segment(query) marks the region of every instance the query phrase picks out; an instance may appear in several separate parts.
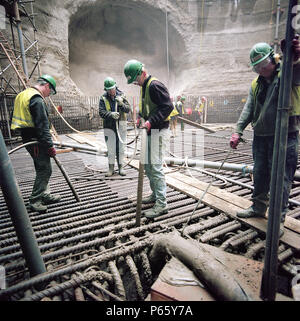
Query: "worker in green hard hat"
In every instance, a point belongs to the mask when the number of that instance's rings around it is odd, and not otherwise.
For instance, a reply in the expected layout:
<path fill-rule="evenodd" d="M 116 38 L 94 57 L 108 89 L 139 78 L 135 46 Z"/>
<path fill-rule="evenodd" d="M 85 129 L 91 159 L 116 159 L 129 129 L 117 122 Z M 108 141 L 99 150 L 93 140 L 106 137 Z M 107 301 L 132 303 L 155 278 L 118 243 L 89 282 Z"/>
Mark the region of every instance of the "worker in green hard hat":
<path fill-rule="evenodd" d="M 268 43 L 256 43 L 250 51 L 250 63 L 251 69 L 259 75 L 252 81 L 248 97 L 241 114 L 236 125 L 235 133 L 231 135 L 230 146 L 236 150 L 244 130 L 249 123 L 252 125 L 254 134 L 252 150 L 253 150 L 254 170 L 254 188 L 252 196 L 252 200 L 253 204 L 248 208 L 237 213 L 237 216 L 242 218 L 255 217 L 264 217 L 269 203 L 269 195 L 274 139 L 279 91 L 279 84 L 281 77 L 281 63 L 278 57 L 274 53 L 273 49 Z M 289 113 L 288 138 L 287 146 L 286 163 L 284 174 L 284 184 L 280 233 L 281 236 L 284 230 L 283 225 L 288 207 L 288 199 L 291 186 L 297 166 L 300 118 L 300 45 L 297 35 L 292 42 L 292 49 L 294 53 L 294 60 L 291 105 L 292 107 Z M 282 51 L 284 52 L 285 40 L 281 42 Z"/>
<path fill-rule="evenodd" d="M 143 64 L 139 61 L 132 59 L 127 62 L 124 67 L 124 74 L 127 79 L 128 85 L 132 83 L 140 86 L 140 99 L 138 125 L 141 123 L 141 119 L 146 120 L 143 126 L 147 131 L 147 145 L 146 160 L 144 166 L 146 174 L 150 182 L 150 186 L 152 193 L 149 197 L 142 199 L 142 204 L 153 203 L 155 205 L 144 213 L 147 218 L 151 219 L 168 212 L 166 196 L 166 183 L 162 163 L 163 159 L 169 139 L 169 116 L 173 109 L 173 105 L 167 88 L 157 79 L 148 74 Z"/>
<path fill-rule="evenodd" d="M 180 117 L 184 117 L 185 112 L 184 105 L 186 99 L 184 95 L 182 94 L 177 96 L 176 108 L 178 112 Z M 184 131 L 184 124 L 182 120 L 180 120 L 181 127 L 181 131 Z"/>
<path fill-rule="evenodd" d="M 126 142 L 127 126 L 127 115 L 131 109 L 128 101 L 124 93 L 117 87 L 116 82 L 111 76 L 104 79 L 104 87 L 105 93 L 101 97 L 99 103 L 99 113 L 103 120 L 104 134 L 108 152 L 108 165 L 109 169 L 105 176 L 109 177 L 113 175 L 114 171 L 115 158 L 117 158 L 117 162 L 119 171 L 119 175 L 124 176 L 126 175 L 124 168 L 124 151 Z"/>
<path fill-rule="evenodd" d="M 50 95 L 56 94 L 56 81 L 52 76 L 45 74 L 38 78 L 34 86 L 26 89 L 17 95 L 14 104 L 14 108 L 11 126 L 11 130 L 19 130 L 24 144 L 30 141 L 38 141 L 38 145 L 31 145 L 26 147 L 33 160 L 35 168 L 36 174 L 35 180 L 32 192 L 29 198 L 29 209 L 42 213 L 47 212 L 47 204 L 55 203 L 60 201 L 60 195 L 56 195 L 50 194 L 48 183 L 52 173 L 50 157 L 57 155 L 55 150 L 50 132 L 50 123 L 48 117 L 48 111 L 44 99 Z"/>

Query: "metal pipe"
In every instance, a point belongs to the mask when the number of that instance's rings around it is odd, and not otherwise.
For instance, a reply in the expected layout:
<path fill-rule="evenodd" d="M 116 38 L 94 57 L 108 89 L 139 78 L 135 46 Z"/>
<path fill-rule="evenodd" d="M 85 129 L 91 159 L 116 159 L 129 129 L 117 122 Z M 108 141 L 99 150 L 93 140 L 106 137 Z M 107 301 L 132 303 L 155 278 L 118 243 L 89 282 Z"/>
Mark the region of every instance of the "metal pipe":
<path fill-rule="evenodd" d="M 185 159 L 181 158 L 165 157 L 164 160 L 167 165 L 182 165 L 187 163 L 188 166 L 193 166 L 207 168 L 217 169 L 221 166 L 221 162 L 216 162 L 201 160 Z M 227 170 L 232 171 L 246 173 L 253 173 L 253 166 L 244 164 L 224 163 L 222 167 L 223 170 Z M 68 147 L 70 148 L 98 153 L 100 152 L 98 148 L 93 147 L 85 146 L 69 143 L 65 143 L 53 142 L 54 146 L 64 147 Z M 296 170 L 295 177 L 294 175 L 295 180 L 300 180 L 300 172 Z M 101 153 L 105 153 L 105 149 L 101 149 Z M 129 153 L 126 155 L 131 156 Z"/>
<path fill-rule="evenodd" d="M 10 141 L 12 138 L 10 128 L 8 113 L 7 103 L 6 99 L 6 95 L 4 93 L 3 97 L 4 105 L 4 112 L 6 120 L 8 133 Z"/>
<path fill-rule="evenodd" d="M 165 17 L 166 25 L 166 53 L 167 69 L 167 87 L 169 87 L 169 76 L 170 72 L 169 59 L 169 40 L 168 23 L 168 17 L 167 4 L 167 0 L 166 1 L 165 6 L 166 4 L 166 10 L 165 14 L 166 18 Z"/>
<path fill-rule="evenodd" d="M 278 40 L 279 21 L 280 15 L 280 0 L 277 1 L 276 18 L 275 33 L 274 50 L 275 54 L 277 52 Z"/>
<path fill-rule="evenodd" d="M 95 147 L 87 146 L 77 145 L 79 144 L 66 143 L 62 143 L 54 141 L 53 143 L 55 146 L 62 147 L 67 147 L 72 148 L 76 150 L 76 149 L 98 153 L 101 151 Z"/>
<path fill-rule="evenodd" d="M 10 62 L 5 68 L 0 71 L 0 76 L 8 69 L 12 66 Z M 26 47 L 25 53 L 33 47 L 31 46 L 34 46 L 36 42 L 37 44 L 37 40 L 35 41 L 27 48 Z M 19 60 L 21 57 L 21 55 L 20 55 L 16 57 L 16 60 Z"/>
<path fill-rule="evenodd" d="M 164 160 L 165 161 L 167 165 L 182 165 L 186 164 L 189 166 L 193 167 L 193 166 L 205 168 L 219 169 L 222 163 L 223 162 L 216 162 L 201 160 L 186 159 L 180 158 L 165 157 Z M 222 170 L 227 170 L 236 172 L 249 173 L 253 173 L 253 166 L 251 166 L 244 164 L 224 163 L 222 166 Z"/>
<path fill-rule="evenodd" d="M 20 192 L 12 166 L 7 151 L 1 131 L 0 134 L 0 184 L 11 218 L 13 224 L 25 258 L 31 276 L 33 276 L 46 272 L 46 269 L 37 243 L 26 208 Z"/>
<path fill-rule="evenodd" d="M 14 1 L 14 11 L 16 24 L 18 33 L 20 48 L 22 60 L 23 68 L 25 74 L 28 80 L 28 70 L 26 60 L 25 50 L 24 46 L 23 37 L 21 26 L 21 21 L 19 12 L 18 5 L 17 1 Z"/>
<path fill-rule="evenodd" d="M 276 296 L 277 286 L 278 247 L 279 239 L 279 232 L 282 207 L 284 173 L 285 169 L 288 129 L 288 123 L 290 104 L 290 98 L 292 85 L 293 67 L 293 61 L 292 40 L 294 37 L 294 30 L 292 24 L 292 20 L 295 15 L 292 10 L 297 4 L 298 0 L 290 0 L 289 4 L 285 37 L 286 43 L 284 54 L 279 92 L 277 113 L 275 135 L 274 150 L 273 155 L 271 177 L 269 214 L 268 219 L 266 242 L 266 249 L 260 295 L 262 299 L 269 301 L 274 301 Z"/>

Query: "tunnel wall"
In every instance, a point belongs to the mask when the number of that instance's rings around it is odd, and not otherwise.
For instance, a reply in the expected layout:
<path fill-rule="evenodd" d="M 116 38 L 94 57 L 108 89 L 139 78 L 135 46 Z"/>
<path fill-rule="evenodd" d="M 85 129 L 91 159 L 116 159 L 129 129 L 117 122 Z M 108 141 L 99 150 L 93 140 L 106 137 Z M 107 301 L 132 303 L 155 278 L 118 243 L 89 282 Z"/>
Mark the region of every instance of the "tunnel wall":
<path fill-rule="evenodd" d="M 127 85 L 123 73 L 123 66 L 128 59 L 136 58 L 145 63 L 149 72 L 167 84 L 172 95 L 183 91 L 186 95 L 217 94 L 246 94 L 251 80 L 255 75 L 249 70 L 248 61 L 249 51 L 253 44 L 259 41 L 274 42 L 276 1 L 270 0 L 173 0 L 166 1 L 148 0 L 98 0 L 94 1 L 80 0 L 41 0 L 34 3 L 40 50 L 44 52 L 41 60 L 42 72 L 54 75 L 58 81 L 58 91 L 70 94 L 97 95 L 102 93 L 104 76 L 112 75 L 123 90 L 130 95 L 138 95 L 138 89 Z M 281 5 L 283 10 L 280 18 L 279 37 L 283 38 L 288 0 L 282 0 Z M 168 75 L 166 48 L 166 16 L 168 23 L 169 74 Z M 110 38 L 107 27 L 114 25 L 114 37 Z M 118 23 L 121 28 L 119 36 L 115 27 Z M 94 22 L 99 28 L 97 37 Z M 30 25 L 23 24 L 24 32 Z M 85 48 L 85 52 L 79 53 L 79 49 Z M 130 42 L 130 47 L 126 41 Z"/>

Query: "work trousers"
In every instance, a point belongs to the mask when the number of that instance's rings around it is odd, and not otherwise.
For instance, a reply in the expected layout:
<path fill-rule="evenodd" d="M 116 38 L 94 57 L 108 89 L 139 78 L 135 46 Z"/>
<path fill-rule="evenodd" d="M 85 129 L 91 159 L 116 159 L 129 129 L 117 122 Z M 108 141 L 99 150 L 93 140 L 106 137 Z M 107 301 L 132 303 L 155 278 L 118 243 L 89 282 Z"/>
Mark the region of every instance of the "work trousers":
<path fill-rule="evenodd" d="M 166 187 L 165 176 L 163 168 L 163 159 L 165 155 L 166 149 L 169 142 L 169 129 L 163 129 L 159 131 L 158 129 L 151 129 L 151 135 L 147 135 L 147 142 L 146 157 L 144 168 L 145 168 L 145 172 L 149 180 L 151 189 L 157 205 L 164 207 L 167 205 L 166 196 Z"/>
<path fill-rule="evenodd" d="M 36 175 L 31 195 L 29 198 L 29 203 L 34 203 L 38 201 L 42 201 L 43 198 L 50 194 L 49 185 L 48 186 L 49 180 L 52 174 L 52 167 L 50 157 L 47 152 L 47 148 L 45 148 L 39 145 L 32 145 L 25 147 L 33 159 Z"/>
<path fill-rule="evenodd" d="M 127 122 L 125 121 L 119 121 L 119 133 L 120 137 L 119 137 L 116 129 L 106 128 L 104 128 L 104 133 L 108 154 L 108 163 L 113 166 L 115 162 L 115 158 L 117 158 L 117 162 L 119 166 L 123 165 L 124 154 L 126 142 L 127 130 Z"/>
<path fill-rule="evenodd" d="M 252 197 L 254 204 L 267 207 L 269 203 L 269 194 L 271 175 L 272 163 L 274 144 L 274 136 L 254 136 L 252 148 L 254 164 L 253 172 L 254 178 L 254 189 Z M 294 176 L 297 166 L 298 155 L 299 133 L 297 132 L 288 133 L 286 157 L 284 176 L 282 208 L 282 214 L 281 221 L 284 221 L 286 213 L 288 209 L 288 200 Z"/>

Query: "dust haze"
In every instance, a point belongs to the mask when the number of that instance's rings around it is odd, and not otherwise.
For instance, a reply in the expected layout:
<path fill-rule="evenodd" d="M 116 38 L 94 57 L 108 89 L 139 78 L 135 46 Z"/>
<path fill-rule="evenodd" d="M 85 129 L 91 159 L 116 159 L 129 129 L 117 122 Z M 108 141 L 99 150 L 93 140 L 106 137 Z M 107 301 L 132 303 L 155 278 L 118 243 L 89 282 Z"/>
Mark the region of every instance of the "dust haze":
<path fill-rule="evenodd" d="M 116 80 L 118 87 L 128 95 L 139 96 L 139 87 L 127 84 L 123 72 L 124 64 L 130 59 L 137 59 L 144 63 L 148 72 L 166 84 L 171 94 L 176 95 L 182 92 L 188 95 L 237 94 L 247 94 L 251 80 L 255 76 L 249 67 L 249 51 L 256 42 L 264 41 L 272 44 L 274 40 L 276 13 L 274 0 L 224 0 L 202 1 L 190 0 L 156 1 L 152 0 L 130 1 L 103 1 L 92 2 L 84 1 L 70 18 L 68 25 L 69 68 L 70 76 L 84 95 L 100 95 L 103 91 L 103 81 L 109 75 Z M 284 36 L 287 0 L 281 1 L 282 12 L 279 25 L 279 39 Z"/>
<path fill-rule="evenodd" d="M 108 75 L 116 80 L 118 87 L 128 95 L 137 96 L 139 92 L 138 86 L 128 85 L 123 72 L 125 63 L 130 59 L 136 59 L 144 63 L 148 72 L 170 86 L 175 67 L 172 55 L 180 56 L 180 51 L 183 47 L 179 37 L 173 28 L 169 27 L 166 32 L 166 16 L 160 11 L 150 7 L 145 11 L 146 7 L 133 9 L 121 6 L 113 6 L 105 7 L 94 5 L 80 9 L 72 18 L 69 25 L 69 44 L 70 76 L 84 94 L 89 95 L 100 95 L 103 91 L 103 81 Z M 166 35 L 168 31 L 168 41 L 173 55 L 169 54 L 169 74 L 167 66 L 167 48 Z"/>

